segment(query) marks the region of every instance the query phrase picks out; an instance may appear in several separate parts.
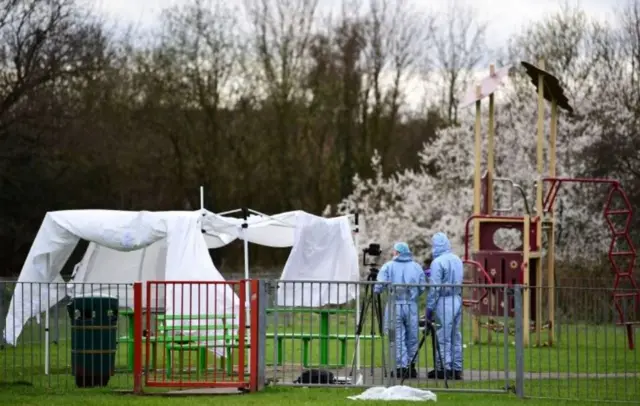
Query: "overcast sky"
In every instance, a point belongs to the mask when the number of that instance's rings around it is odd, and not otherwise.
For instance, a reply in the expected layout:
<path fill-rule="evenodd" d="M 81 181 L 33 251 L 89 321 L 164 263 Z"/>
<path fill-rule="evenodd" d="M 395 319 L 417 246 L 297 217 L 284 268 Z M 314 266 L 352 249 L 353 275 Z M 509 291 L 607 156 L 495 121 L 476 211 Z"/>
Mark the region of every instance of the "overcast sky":
<path fill-rule="evenodd" d="M 529 24 L 559 10 L 564 0 L 467 0 L 473 6 L 482 20 L 488 22 L 487 45 L 490 49 L 497 50 L 505 45 L 509 37 L 518 32 Z M 185 4 L 194 0 L 84 0 L 110 20 L 127 26 L 132 24 L 136 28 L 144 31 L 154 27 L 162 10 L 175 5 Z M 423 80 L 420 75 L 413 75 L 403 80 L 402 88 L 409 104 L 413 108 L 420 108 L 426 97 L 433 94 L 434 83 Z M 614 8 L 623 6 L 626 0 L 568 0 L 570 5 L 580 5 L 590 18 L 601 20 L 612 20 Z M 432 13 L 446 10 L 452 0 L 410 0 L 416 9 Z M 338 13 L 343 0 L 319 0 L 319 12 L 324 13 L 334 10 Z M 474 73 L 478 79 L 487 75 L 486 68 Z M 243 6 L 243 0 L 225 0 L 239 7 Z M 466 0 L 457 0 L 462 3 Z"/>
<path fill-rule="evenodd" d="M 510 35 L 531 22 L 559 9 L 562 0 L 469 0 L 483 20 L 489 22 L 488 33 L 488 45 L 492 48 L 502 46 Z M 193 0 L 86 0 L 107 17 L 125 24 L 132 24 L 142 29 L 153 27 L 161 10 L 174 5 L 184 4 Z M 589 16 L 600 19 L 607 19 L 611 17 L 611 11 L 615 6 L 623 4 L 626 0 L 569 0 L 570 4 L 580 4 Z M 452 0 L 413 0 L 414 7 L 427 11 L 445 10 Z M 322 11 L 339 8 L 342 0 L 319 0 L 319 7 Z M 230 3 L 242 6 L 244 0 L 226 0 Z"/>

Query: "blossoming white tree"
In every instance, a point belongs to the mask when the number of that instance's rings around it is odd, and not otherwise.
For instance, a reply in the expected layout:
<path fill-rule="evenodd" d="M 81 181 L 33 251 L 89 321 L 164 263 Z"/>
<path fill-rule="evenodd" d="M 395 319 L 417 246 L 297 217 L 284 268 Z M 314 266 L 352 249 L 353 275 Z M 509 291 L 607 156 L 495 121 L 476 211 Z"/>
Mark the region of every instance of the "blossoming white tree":
<path fill-rule="evenodd" d="M 412 245 L 418 256 L 426 255 L 431 235 L 440 230 L 449 235 L 456 250 L 461 254 L 466 220 L 472 212 L 474 158 L 473 154 L 474 118 L 471 109 L 461 116 L 461 125 L 442 130 L 435 141 L 420 152 L 421 169 L 417 171 L 404 170 L 386 179 L 382 176 L 379 156 L 375 155 L 371 162 L 377 176 L 372 179 L 354 178 L 354 192 L 337 206 L 337 211 L 343 213 L 359 211 L 364 219 L 363 242 L 378 242 L 389 249 L 395 240 L 406 240 Z M 537 110 L 535 89 L 531 86 L 528 92 L 505 89 L 497 98 L 495 155 L 497 176 L 509 178 L 523 187 L 527 191 L 529 207 L 534 208 L 534 187 L 536 168 L 536 130 Z M 585 199 L 605 199 L 606 194 L 592 195 L 594 188 L 577 185 L 564 185 L 559 199 L 561 228 L 564 242 L 560 244 L 560 255 L 602 248 L 600 237 L 609 235 L 601 218 L 590 211 Z M 559 176 L 577 176 L 586 169 L 578 159 L 582 150 L 596 140 L 601 130 L 596 120 L 591 120 L 589 100 L 582 100 L 574 107 L 587 113 L 572 118 L 560 117 L 557 145 L 557 172 Z M 509 206 L 506 192 L 496 188 L 497 206 Z M 525 210 L 524 200 L 515 197 L 512 214 L 522 214 Z M 509 245 L 513 235 L 506 235 L 498 243 Z M 427 168 L 435 164 L 437 174 L 432 174 Z M 485 140 L 483 161 L 487 160 Z M 482 120 L 486 126 L 486 116 Z"/>
<path fill-rule="evenodd" d="M 557 177 L 578 177 L 593 173 L 594 163 L 584 156 L 595 156 L 589 149 L 607 139 L 632 140 L 637 132 L 637 104 L 629 103 L 628 89 L 632 89 L 637 69 L 629 69 L 629 52 L 614 51 L 619 29 L 591 21 L 578 9 L 565 7 L 560 12 L 532 25 L 512 41 L 509 58 L 517 68 L 521 58 L 535 62 L 540 55 L 549 57 L 548 67 L 561 81 L 576 113 L 572 118 L 563 113 L 559 119 L 557 145 Z M 383 178 L 379 155 L 374 155 L 372 163 L 376 176 L 372 179 L 354 178 L 354 192 L 332 209 L 344 213 L 359 210 L 366 225 L 362 228 L 363 242 L 378 242 L 389 249 L 395 240 L 405 240 L 411 244 L 418 256 L 426 256 L 432 233 L 443 231 L 449 235 L 457 252 L 461 254 L 466 220 L 472 213 L 474 112 L 472 107 L 459 114 L 459 126 L 441 130 L 434 142 L 427 145 L 419 153 L 421 168 L 416 171 L 403 170 L 388 178 Z M 509 178 L 523 187 L 531 210 L 535 208 L 537 99 L 535 88 L 521 71 L 496 93 L 496 141 L 495 152 L 496 176 Z M 607 185 L 563 184 L 556 202 L 557 228 L 557 257 L 585 258 L 607 250 L 612 236 L 605 223 L 602 211 L 607 195 Z M 510 206 L 508 192 L 497 182 L 494 193 L 497 207 Z M 524 200 L 516 195 L 511 215 L 520 215 L 525 212 Z M 518 236 L 505 234 L 496 241 L 499 245 L 512 245 Z M 485 102 L 483 122 L 484 151 L 483 166 L 486 159 L 486 106 Z M 545 140 L 548 140 L 549 109 L 546 105 Z"/>

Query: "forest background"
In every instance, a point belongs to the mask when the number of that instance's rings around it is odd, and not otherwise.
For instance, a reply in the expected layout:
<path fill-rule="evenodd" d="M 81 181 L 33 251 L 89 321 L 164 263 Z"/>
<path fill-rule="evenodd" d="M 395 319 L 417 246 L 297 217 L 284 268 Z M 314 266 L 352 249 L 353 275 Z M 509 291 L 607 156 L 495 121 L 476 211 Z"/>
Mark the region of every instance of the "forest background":
<path fill-rule="evenodd" d="M 522 184 L 532 204 L 535 161 L 535 92 L 518 63 L 545 58 L 547 68 L 562 81 L 576 114 L 561 117 L 558 144 L 558 175 L 611 177 L 621 180 L 635 208 L 640 201 L 640 0 L 627 0 L 612 9 L 612 21 L 591 18 L 579 7 L 568 3 L 523 28 L 498 48 L 487 46 L 487 25 L 470 5 L 454 0 L 448 10 L 427 14 L 405 0 L 344 0 L 338 13 L 321 11 L 316 0 L 243 0 L 242 5 L 221 0 L 192 0 L 165 10 L 151 31 L 123 30 L 76 0 L 0 0 L 0 277 L 17 276 L 46 211 L 91 208 L 130 210 L 198 210 L 200 185 L 205 185 L 205 207 L 214 213 L 246 206 L 269 214 L 298 209 L 327 216 L 358 210 L 365 222 L 362 243 L 379 242 L 387 252 L 394 239 L 408 240 L 419 259 L 427 254 L 429 237 L 436 231 L 446 231 L 460 251 L 466 217 L 472 212 L 473 140 L 473 111 L 458 109 L 461 94 L 487 73 L 489 63 L 517 68 L 497 97 L 497 175 Z M 559 255 L 565 266 L 565 276 L 604 278 L 608 287 L 613 279 L 603 262 L 609 242 L 601 213 L 607 191 L 595 188 L 567 188 L 560 198 Z M 289 251 L 251 246 L 250 256 L 253 265 L 278 272 Z M 225 276 L 241 269 L 241 243 L 211 252 Z M 508 190 L 498 191 L 498 204 L 509 205 Z M 514 212 L 524 211 L 522 199 L 514 199 Z"/>

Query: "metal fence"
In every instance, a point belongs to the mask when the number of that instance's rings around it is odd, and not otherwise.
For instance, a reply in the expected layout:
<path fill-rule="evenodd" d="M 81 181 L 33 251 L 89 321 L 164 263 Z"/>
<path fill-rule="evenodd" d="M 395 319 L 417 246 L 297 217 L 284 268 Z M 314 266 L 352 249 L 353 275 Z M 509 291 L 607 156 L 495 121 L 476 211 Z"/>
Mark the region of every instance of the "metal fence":
<path fill-rule="evenodd" d="M 451 339 L 444 334 L 447 325 L 458 323 L 463 337 L 468 337 L 472 327 L 470 314 L 460 307 L 461 301 L 447 300 L 435 324 L 435 335 L 425 320 L 426 292 L 419 296 L 415 306 L 404 301 L 405 297 L 418 294 L 425 287 L 397 285 L 388 286 L 378 295 L 373 292 L 374 283 L 344 283 L 302 282 L 270 282 L 269 287 L 271 306 L 266 310 L 269 319 L 267 332 L 267 379 L 276 384 L 293 385 L 306 368 L 320 368 L 330 371 L 337 377 L 337 385 L 349 384 L 368 386 L 400 384 L 406 374 L 406 384 L 434 388 L 507 393 L 516 374 L 509 367 L 510 358 L 508 330 L 504 329 L 503 334 L 486 347 L 465 341 L 458 342 L 465 357 L 459 368 L 463 374 L 464 384 L 450 376 L 447 380 L 438 378 L 441 374 L 428 374 L 437 369 L 452 369 L 456 367 L 436 368 L 436 363 L 449 363 Z M 317 307 L 295 307 L 279 305 L 273 296 L 303 296 L 303 292 L 311 295 L 340 296 L 339 292 L 358 292 L 357 297 L 347 303 Z M 506 326 L 508 314 L 499 310 L 493 317 Z M 498 286 L 506 293 L 508 287 Z M 452 288 L 444 285 L 443 290 Z M 417 349 L 417 357 L 412 359 Z"/>
<path fill-rule="evenodd" d="M 1 283 L 3 298 L 0 302 L 0 326 L 3 333 L 0 354 L 0 381 L 6 384 L 20 384 L 48 388 L 69 388 L 77 386 L 71 368 L 80 356 L 78 350 L 72 348 L 72 338 L 74 334 L 72 327 L 72 318 L 84 318 L 71 304 L 72 297 L 97 296 L 118 298 L 115 303 L 115 311 L 109 323 L 113 325 L 103 333 L 97 330 L 89 343 L 86 338 L 75 338 L 80 348 L 104 348 L 104 350 L 93 349 L 98 369 L 106 369 L 114 375 L 110 377 L 109 387 L 128 389 L 132 387 L 133 352 L 132 325 L 133 290 L 131 284 L 112 283 L 108 284 L 86 284 L 11 282 Z M 98 351 L 109 351 L 110 346 L 116 346 L 115 361 L 113 365 L 108 356 L 100 355 Z M 48 302 L 52 305 L 47 312 L 40 312 L 40 304 Z M 108 310 L 98 307 L 97 312 L 104 310 L 105 315 Z M 115 336 L 115 343 L 110 343 L 111 336 Z M 116 332 L 109 336 L 108 330 Z"/>
<path fill-rule="evenodd" d="M 605 401 L 636 402 L 640 395 L 640 349 L 630 350 L 625 327 L 616 325 L 618 315 L 609 289 L 556 287 L 527 288 L 519 286 L 485 285 L 465 286 L 464 297 L 471 297 L 473 289 L 489 291 L 482 315 L 474 306 L 465 306 L 458 314 L 455 299 L 440 300 L 433 332 L 423 320 L 428 292 L 419 294 L 415 308 L 403 302 L 406 297 L 423 288 L 416 286 L 388 285 L 377 294 L 373 292 L 374 282 L 351 283 L 265 280 L 254 285 L 259 288 L 240 294 L 244 283 L 234 282 L 228 285 L 242 298 L 260 296 L 259 314 L 247 315 L 243 322 L 247 327 L 242 340 L 234 320 L 232 338 L 224 337 L 223 354 L 207 343 L 209 359 L 201 371 L 212 383 L 241 381 L 239 373 L 251 374 L 255 371 L 268 385 L 313 386 L 296 382 L 310 370 L 330 371 L 337 379 L 335 385 L 371 386 L 399 384 L 407 374 L 404 384 L 428 389 L 473 392 L 514 393 L 527 397 Z M 0 381 L 9 382 L 23 381 L 41 387 L 76 386 L 72 375 L 71 322 L 68 307 L 72 297 L 96 292 L 119 297 L 115 372 L 108 385 L 112 388 L 131 389 L 133 385 L 133 292 L 130 284 L 41 284 L 19 283 L 5 288 L 0 310 L 3 322 L 33 313 L 28 307 L 8 309 L 10 300 L 15 294 L 33 299 L 47 297 L 55 304 L 48 312 L 28 321 L 15 345 L 6 344 L 0 352 Z M 146 285 L 144 303 L 152 301 L 158 311 L 141 317 L 145 337 L 156 336 L 163 321 L 155 316 L 165 307 L 157 300 L 172 301 L 167 293 L 150 293 Z M 159 344 L 156 349 L 160 362 L 154 369 L 145 370 L 146 381 L 163 380 L 166 373 L 166 345 Z M 192 375 L 197 382 L 198 352 L 187 351 L 182 376 Z M 242 361 L 238 355 L 256 345 L 251 338 L 259 337 L 260 359 L 252 368 L 249 354 Z M 460 326 L 462 363 L 455 363 L 457 337 L 449 334 L 451 324 Z M 637 309 L 630 303 L 623 304 L 627 321 L 638 321 Z M 428 375 L 444 363 L 444 370 L 461 368 L 462 379 L 457 379 L 455 372 Z M 529 326 L 523 323 L 525 309 L 532 312 Z M 441 290 L 447 298 L 453 287 L 442 285 Z M 537 300 L 539 305 L 525 306 L 526 298 Z M 549 311 L 549 297 L 554 299 L 555 314 Z M 416 345 L 415 376 L 411 364 Z M 151 347 L 145 343 L 141 351 L 147 355 Z M 211 378 L 215 373 L 226 378 Z M 244 349 L 239 343 L 248 340 Z"/>

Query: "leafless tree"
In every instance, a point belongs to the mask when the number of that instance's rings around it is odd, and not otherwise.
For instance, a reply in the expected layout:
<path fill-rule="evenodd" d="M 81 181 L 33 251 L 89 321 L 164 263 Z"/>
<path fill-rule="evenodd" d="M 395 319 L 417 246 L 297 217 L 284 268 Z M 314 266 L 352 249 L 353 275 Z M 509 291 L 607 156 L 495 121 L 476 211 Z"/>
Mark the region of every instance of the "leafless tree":
<path fill-rule="evenodd" d="M 453 0 L 445 13 L 437 16 L 432 32 L 432 38 L 435 49 L 429 61 L 429 68 L 437 73 L 436 77 L 442 88 L 441 106 L 449 122 L 453 123 L 457 121 L 457 109 L 459 94 L 464 91 L 472 79 L 474 71 L 482 60 L 487 58 L 486 38 L 487 23 L 479 20 L 474 8 L 457 0 Z"/>
<path fill-rule="evenodd" d="M 404 98 L 410 90 L 407 85 L 417 72 L 418 62 L 425 56 L 434 25 L 432 16 L 419 12 L 407 1 L 370 0 L 365 14 L 366 28 L 365 35 L 366 83 L 363 89 L 364 95 L 364 102 L 367 106 L 364 111 L 369 114 L 368 125 L 366 130 L 370 131 L 369 143 L 362 146 L 372 155 L 374 144 L 383 158 L 383 165 L 388 171 L 395 167 L 398 161 L 388 154 L 392 145 L 389 135 L 400 116 L 400 106 L 406 102 Z"/>
<path fill-rule="evenodd" d="M 567 91 L 575 92 L 569 95 L 574 100 L 589 97 L 597 82 L 605 77 L 594 78 L 602 73 L 601 66 L 602 59 L 599 54 L 597 43 L 605 41 L 608 36 L 608 31 L 607 27 L 589 18 L 585 12 L 580 7 L 564 2 L 559 11 L 549 15 L 540 20 L 536 21 L 524 29 L 522 33 L 515 36 L 509 46 L 512 62 L 517 63 L 522 59 L 536 64 L 541 58 L 545 60 L 545 69 L 553 73 L 566 85 Z"/>
<path fill-rule="evenodd" d="M 293 169 L 299 156 L 296 152 L 299 147 L 298 143 L 301 139 L 299 132 L 299 117 L 295 113 L 296 102 L 306 99 L 302 87 L 309 69 L 309 52 L 314 33 L 318 0 L 245 0 L 245 8 L 252 28 L 251 49 L 253 63 L 246 75 L 259 84 L 257 90 L 263 94 L 266 101 L 265 107 L 272 110 L 263 126 L 264 132 L 263 136 L 264 144 L 269 144 L 274 148 L 274 152 L 267 160 L 274 165 L 278 165 L 282 168 L 280 182 L 281 195 L 284 201 L 292 202 L 296 187 L 290 181 L 294 174 Z"/>

